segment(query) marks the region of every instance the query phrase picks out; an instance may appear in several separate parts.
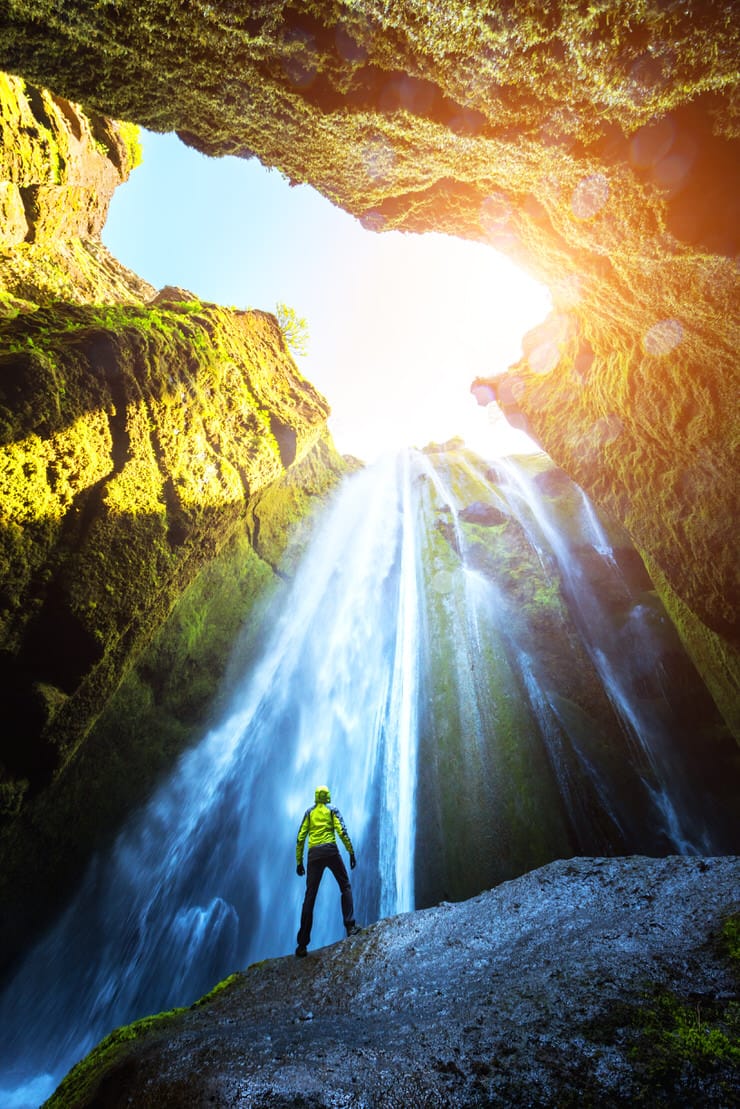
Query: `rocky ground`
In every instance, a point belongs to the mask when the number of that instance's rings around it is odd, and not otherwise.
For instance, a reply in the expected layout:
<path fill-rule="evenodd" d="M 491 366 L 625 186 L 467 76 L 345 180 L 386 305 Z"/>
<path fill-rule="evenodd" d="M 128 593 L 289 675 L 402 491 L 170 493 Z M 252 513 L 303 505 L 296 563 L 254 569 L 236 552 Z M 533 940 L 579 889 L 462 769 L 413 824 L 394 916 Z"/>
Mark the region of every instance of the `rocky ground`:
<path fill-rule="evenodd" d="M 381 921 L 354 937 L 296 960 L 292 955 L 259 963 L 236 975 L 195 1006 L 118 1031 L 74 1070 L 47 1105 L 57 1107 L 303 1106 L 310 1107 L 502 1106 L 737 1105 L 738 1031 L 738 927 L 740 907 L 740 859 L 649 858 L 561 860 L 460 904 L 447 904 Z"/>

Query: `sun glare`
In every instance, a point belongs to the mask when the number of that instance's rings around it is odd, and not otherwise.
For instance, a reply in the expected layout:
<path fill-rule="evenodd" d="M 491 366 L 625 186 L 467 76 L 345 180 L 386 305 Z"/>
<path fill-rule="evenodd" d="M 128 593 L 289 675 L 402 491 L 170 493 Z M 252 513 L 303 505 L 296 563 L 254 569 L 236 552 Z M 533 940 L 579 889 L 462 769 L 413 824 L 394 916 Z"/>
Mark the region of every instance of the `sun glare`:
<path fill-rule="evenodd" d="M 342 289 L 334 291 L 345 314 L 342 333 L 351 336 L 344 352 L 335 351 L 344 365 L 340 377 L 327 378 L 325 390 L 334 410 L 330 424 L 338 448 L 369 461 L 377 455 L 406 445 L 422 446 L 460 436 L 473 448 L 489 455 L 533 450 L 530 439 L 509 426 L 495 404 L 482 409 L 469 392 L 473 377 L 496 375 L 521 356 L 521 336 L 545 317 L 552 306 L 547 290 L 501 255 L 481 243 L 465 242 L 438 234 L 417 235 L 388 233 L 376 237 L 371 266 L 346 274 Z M 317 334 L 304 372 L 320 388 L 324 388 L 324 367 L 332 360 L 324 357 L 323 338 Z"/>
<path fill-rule="evenodd" d="M 330 427 L 338 449 L 368 461 L 403 446 L 422 446 L 460 436 L 484 456 L 532 450 L 532 442 L 509 426 L 495 407 L 480 408 L 469 392 L 472 378 L 497 374 L 521 356 L 521 336 L 545 317 L 551 306 L 547 290 L 490 247 L 445 236 L 370 232 L 307 186 L 292 188 L 278 173 L 235 158 L 209 159 L 180 143 L 175 136 L 142 133 L 143 162 L 115 195 L 104 237 L 116 257 L 155 286 L 177 285 L 215 303 L 275 311 L 276 303 L 287 304 L 309 323 L 308 355 L 297 359 L 303 375 L 325 394 L 332 407 Z"/>

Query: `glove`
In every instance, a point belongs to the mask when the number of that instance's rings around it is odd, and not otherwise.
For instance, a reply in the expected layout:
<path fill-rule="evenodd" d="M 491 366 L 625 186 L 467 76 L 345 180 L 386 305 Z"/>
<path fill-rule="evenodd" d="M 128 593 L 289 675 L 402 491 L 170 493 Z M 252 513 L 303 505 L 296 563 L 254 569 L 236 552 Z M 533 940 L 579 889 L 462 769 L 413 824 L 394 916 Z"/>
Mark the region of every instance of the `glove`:
<path fill-rule="evenodd" d="M 354 854 L 351 854 L 349 858 L 350 864 L 350 868 L 353 869 L 356 867 L 356 858 Z"/>
<path fill-rule="evenodd" d="M 305 869 L 302 863 L 299 863 L 296 868 L 296 874 L 301 877 L 305 875 Z"/>

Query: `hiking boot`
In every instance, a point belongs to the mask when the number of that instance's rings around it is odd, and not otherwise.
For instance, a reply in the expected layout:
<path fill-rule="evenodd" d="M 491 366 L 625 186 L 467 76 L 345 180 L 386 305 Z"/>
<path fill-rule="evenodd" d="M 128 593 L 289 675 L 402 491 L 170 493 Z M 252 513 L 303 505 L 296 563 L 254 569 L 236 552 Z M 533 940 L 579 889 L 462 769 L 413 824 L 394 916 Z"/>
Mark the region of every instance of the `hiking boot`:
<path fill-rule="evenodd" d="M 347 928 L 347 937 L 352 936 L 360 934 L 361 930 L 356 924 L 352 924 L 351 926 Z"/>
<path fill-rule="evenodd" d="M 301 958 L 307 956 L 307 950 L 306 946 L 298 945 L 295 951 L 295 956 Z"/>

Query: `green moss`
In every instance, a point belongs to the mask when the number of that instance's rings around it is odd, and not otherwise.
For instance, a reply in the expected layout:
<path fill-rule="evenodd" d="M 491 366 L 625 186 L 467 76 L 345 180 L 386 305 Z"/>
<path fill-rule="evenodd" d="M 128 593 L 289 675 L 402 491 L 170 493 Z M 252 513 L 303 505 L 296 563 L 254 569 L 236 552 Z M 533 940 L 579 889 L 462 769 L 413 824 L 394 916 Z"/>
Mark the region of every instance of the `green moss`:
<path fill-rule="evenodd" d="M 70 608 L 95 638 L 107 642 L 120 635 L 130 618 L 123 615 L 147 607 L 196 542 L 202 529 L 227 533 L 245 502 L 245 487 L 255 491 L 283 473 L 280 451 L 271 429 L 272 418 L 283 420 L 297 440 L 306 416 L 297 417 L 282 379 L 274 371 L 276 334 L 266 335 L 262 317 L 236 317 L 222 310 L 187 303 L 176 310 L 113 308 L 40 310 L 30 317 L 5 322 L 7 377 L 24 399 L 3 409 L 7 461 L 5 499 L 8 522 L 24 520 L 31 511 L 36 519 L 62 519 L 76 497 L 105 479 L 101 508 L 85 546 L 71 553 L 67 585 Z M 88 373 L 89 364 L 102 358 L 109 364 L 119 358 L 120 370 L 101 376 Z M 261 332 L 258 351 L 249 332 L 253 321 Z M 323 421 L 324 406 L 315 394 L 314 413 Z M 78 455 L 83 472 L 69 460 Z M 282 350 L 277 361 L 291 365 Z M 139 563 L 139 573 L 131 575 L 132 563 Z M 13 606 L 20 610 L 21 593 Z"/>
<path fill-rule="evenodd" d="M 703 1012 L 701 1003 L 689 1006 L 669 992 L 657 993 L 643 1013 L 644 1031 L 651 1041 L 650 1048 L 651 1063 L 658 1069 L 664 1071 L 680 1069 L 685 1062 L 703 1068 L 722 1061 L 740 1064 L 740 1006 L 735 1004 L 718 1011 Z"/>
<path fill-rule="evenodd" d="M 45 1109 L 70 1109 L 81 1104 L 93 1104 L 98 1083 L 102 1075 L 125 1059 L 131 1044 L 140 1038 L 161 1032 L 167 1035 L 179 1017 L 189 1010 L 183 1008 L 177 1008 L 160 1014 L 144 1018 L 115 1030 L 72 1069 L 52 1096 L 44 1103 Z"/>
<path fill-rule="evenodd" d="M 555 853 L 571 854 L 570 831 L 523 682 L 515 664 L 517 635 L 523 642 L 537 635 L 535 652 L 557 651 L 562 635 L 562 604 L 557 586 L 550 582 L 514 520 L 488 526 L 458 520 L 460 532 L 429 482 L 426 483 L 422 553 L 424 621 L 422 672 L 429 676 L 421 695 L 419 772 L 417 892 L 422 905 L 444 898 L 459 899 L 544 863 Z M 479 461 L 459 451 L 429 454 L 444 483 L 462 505 L 488 500 L 491 495 Z M 461 568 L 459 545 L 465 546 L 465 563 L 491 579 L 491 596 L 474 587 Z M 459 820 L 459 797 L 476 817 L 467 823 Z M 490 619 L 493 606 L 502 606 L 499 620 Z M 427 524 L 436 517 L 436 528 Z"/>
<path fill-rule="evenodd" d="M 700 673 L 718 708 L 736 741 L 740 744 L 740 653 L 736 645 L 707 626 L 678 595 L 665 574 L 646 553 L 644 558 L 662 602 L 679 634 L 684 647 Z"/>
<path fill-rule="evenodd" d="M 586 1035 L 596 1043 L 617 1044 L 625 1053 L 631 1064 L 630 1104 L 650 1106 L 700 1105 L 722 1107 L 733 1103 L 740 1056 L 740 1007 L 736 990 L 725 988 L 721 994 L 685 995 L 658 982 L 646 985 L 639 1002 L 613 1005 L 598 1021 L 587 1026 Z M 732 914 L 724 921 L 714 942 L 717 952 L 729 964 L 731 977 L 737 987 L 740 955 L 740 915 Z"/>
<path fill-rule="evenodd" d="M 96 115 L 86 118 L 81 109 L 19 78 L 0 73 L 0 178 L 10 188 L 3 200 L 3 215 L 7 217 L 0 260 L 0 290 L 3 300 L 1 315 L 14 315 L 13 307 L 25 313 L 31 305 L 67 300 L 76 303 L 98 300 L 137 302 L 148 300 L 155 291 L 115 261 L 100 243 L 99 234 L 114 187 L 125 179 L 141 153 L 135 124 L 119 124 Z"/>
<path fill-rule="evenodd" d="M 191 1008 L 200 1008 L 209 1004 L 224 993 L 228 991 L 242 981 L 243 976 L 241 972 L 235 972 L 220 982 L 211 990 L 197 1001 Z M 261 964 L 251 964 L 251 966 L 256 966 Z"/>
<path fill-rule="evenodd" d="M 632 1029 L 629 1054 L 640 1094 L 636 1103 L 666 1105 L 687 1103 L 685 1099 L 694 1097 L 707 1105 L 722 1105 L 733 1092 L 740 1059 L 740 1006 L 739 1002 L 718 1003 L 712 998 L 688 1001 L 663 988 L 657 987 L 646 994 L 642 1005 L 628 1013 Z"/>
<path fill-rule="evenodd" d="M 720 931 L 720 945 L 721 949 L 734 966 L 736 972 L 740 978 L 740 913 L 731 914 L 725 921 Z"/>
<path fill-rule="evenodd" d="M 248 520 L 253 540 L 260 557 L 283 575 L 293 574 L 309 540 L 313 524 L 313 512 L 322 505 L 326 496 L 336 483 L 351 468 L 343 461 L 339 461 L 328 441 L 321 438 L 307 457 L 296 463 L 278 480 L 251 502 Z"/>
<path fill-rule="evenodd" d="M 237 972 L 218 983 L 214 988 L 188 1008 L 181 1007 L 143 1018 L 115 1030 L 108 1036 L 71 1070 L 52 1096 L 44 1104 L 45 1109 L 73 1109 L 81 1104 L 95 1104 L 98 1093 L 98 1085 L 105 1075 L 125 1063 L 132 1044 L 144 1037 L 170 1036 L 182 1015 L 209 1005 L 241 982 L 243 975 Z"/>

